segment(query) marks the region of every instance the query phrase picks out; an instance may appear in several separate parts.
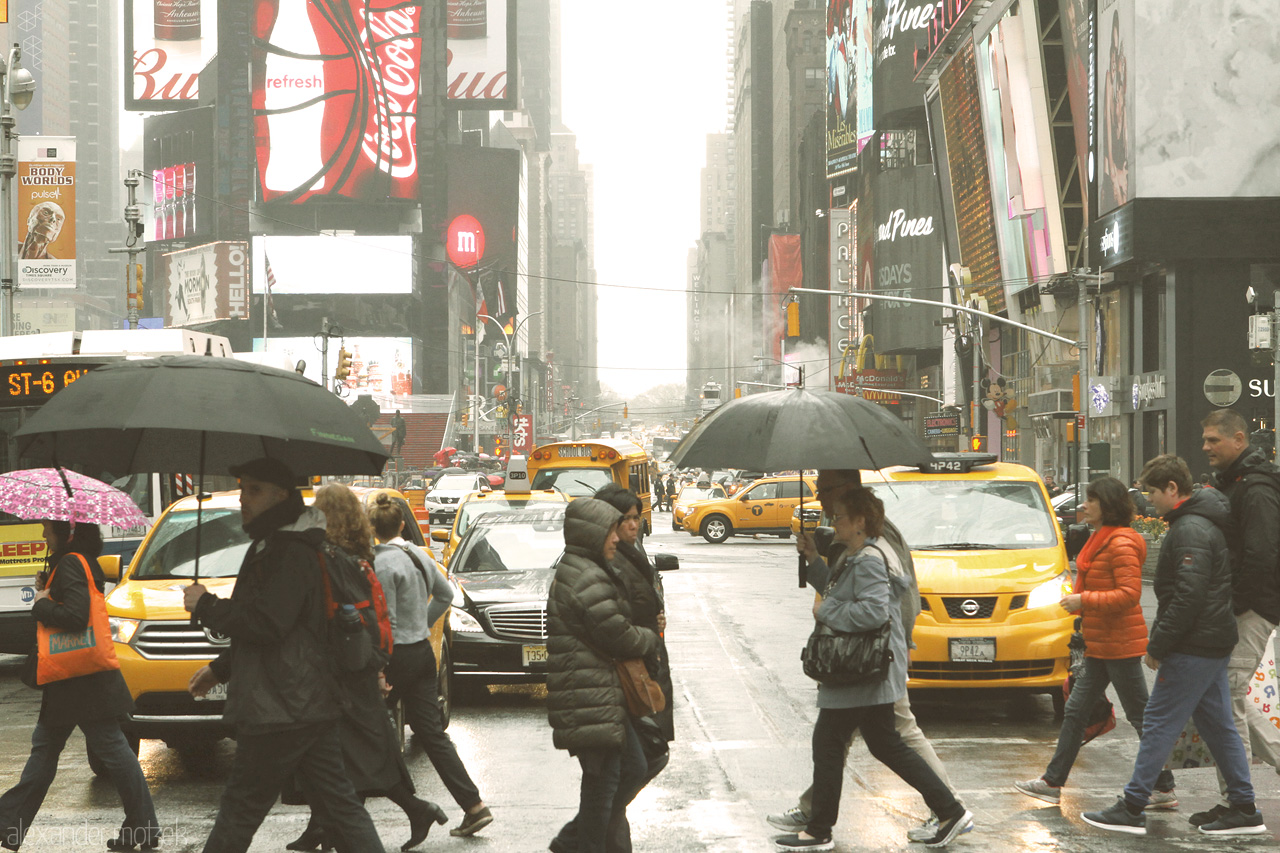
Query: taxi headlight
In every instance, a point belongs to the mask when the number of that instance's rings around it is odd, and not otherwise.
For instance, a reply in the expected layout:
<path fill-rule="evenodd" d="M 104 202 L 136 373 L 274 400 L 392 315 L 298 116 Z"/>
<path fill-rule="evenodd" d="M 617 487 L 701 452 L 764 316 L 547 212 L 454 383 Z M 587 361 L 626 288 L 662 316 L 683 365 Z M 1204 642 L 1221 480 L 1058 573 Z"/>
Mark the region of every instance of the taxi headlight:
<path fill-rule="evenodd" d="M 134 636 L 139 626 L 139 620 L 132 619 L 121 617 L 109 617 L 109 623 L 112 640 L 117 643 L 128 644 Z"/>
<path fill-rule="evenodd" d="M 1030 609 L 1058 604 L 1061 599 L 1071 593 L 1071 582 L 1068 574 L 1064 572 L 1034 588 L 1029 595 L 1027 605 Z"/>
<path fill-rule="evenodd" d="M 450 607 L 450 626 L 452 631 L 467 633 L 484 633 L 484 629 L 475 617 L 463 610 L 457 607 Z"/>

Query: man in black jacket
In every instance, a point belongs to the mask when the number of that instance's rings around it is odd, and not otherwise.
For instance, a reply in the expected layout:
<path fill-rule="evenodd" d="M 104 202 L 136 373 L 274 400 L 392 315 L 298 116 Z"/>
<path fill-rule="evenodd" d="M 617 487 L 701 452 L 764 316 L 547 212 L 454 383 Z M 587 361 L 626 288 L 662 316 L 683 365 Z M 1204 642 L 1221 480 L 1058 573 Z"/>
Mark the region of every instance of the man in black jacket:
<path fill-rule="evenodd" d="M 193 675 L 188 690 L 198 698 L 218 683 L 229 683 L 224 718 L 236 726 L 237 747 L 233 767 L 204 853 L 244 853 L 289 776 L 295 773 L 307 799 L 321 816 L 338 850 L 360 853 L 385 849 L 344 768 L 338 729 L 341 696 L 329 662 L 326 615 L 317 550 L 325 535 L 325 516 L 317 510 L 305 506 L 291 471 L 281 462 L 263 458 L 230 469 L 240 479 L 243 526 L 252 539 L 230 599 L 217 598 L 198 582 L 184 590 L 184 605 L 202 624 L 231 638 L 229 650 Z"/>
<path fill-rule="evenodd" d="M 1264 451 L 1249 444 L 1247 422 L 1233 409 L 1214 410 L 1203 422 L 1203 449 L 1217 476 L 1218 487 L 1230 502 L 1232 526 L 1226 537 L 1234 565 L 1233 600 L 1239 638 L 1228 667 L 1234 721 L 1250 764 L 1254 755 L 1280 771 L 1280 731 L 1260 716 L 1247 716 L 1246 692 L 1265 652 L 1266 643 L 1280 619 L 1280 468 L 1268 460 Z M 1225 782 L 1219 772 L 1220 802 L 1214 809 L 1191 816 L 1194 825 L 1213 819 L 1227 807 Z"/>
<path fill-rule="evenodd" d="M 1245 751 L 1232 721 L 1227 665 L 1236 642 L 1236 626 L 1231 604 L 1231 562 L 1225 534 L 1230 515 L 1225 499 L 1217 489 L 1192 492 L 1191 474 L 1183 459 L 1165 454 L 1149 461 L 1140 475 L 1155 508 L 1170 525 L 1161 548 L 1154 585 L 1159 607 L 1151 631 L 1144 663 L 1158 674 L 1144 713 L 1143 730 L 1132 776 L 1121 799 L 1108 809 L 1081 815 L 1087 823 L 1105 830 L 1146 835 L 1145 809 L 1157 779 L 1187 721 L 1192 717 L 1226 780 L 1229 807 L 1199 827 L 1201 833 L 1213 835 L 1265 834 L 1266 828 L 1256 808 Z"/>

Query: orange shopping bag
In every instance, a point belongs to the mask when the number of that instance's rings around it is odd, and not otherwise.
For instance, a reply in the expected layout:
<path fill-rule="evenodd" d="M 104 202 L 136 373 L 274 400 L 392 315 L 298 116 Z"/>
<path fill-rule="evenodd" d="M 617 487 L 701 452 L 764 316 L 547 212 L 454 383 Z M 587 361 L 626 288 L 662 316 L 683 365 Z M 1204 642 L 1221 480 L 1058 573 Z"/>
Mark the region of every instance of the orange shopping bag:
<path fill-rule="evenodd" d="M 102 671 L 118 670 L 120 666 L 114 650 L 103 594 L 97 588 L 87 561 L 82 555 L 76 554 L 84 568 L 90 599 L 90 618 L 86 628 L 74 631 L 54 628 L 37 621 L 37 646 L 38 652 L 37 683 L 41 685 Z M 53 577 L 52 572 L 46 583 L 51 585 Z"/>

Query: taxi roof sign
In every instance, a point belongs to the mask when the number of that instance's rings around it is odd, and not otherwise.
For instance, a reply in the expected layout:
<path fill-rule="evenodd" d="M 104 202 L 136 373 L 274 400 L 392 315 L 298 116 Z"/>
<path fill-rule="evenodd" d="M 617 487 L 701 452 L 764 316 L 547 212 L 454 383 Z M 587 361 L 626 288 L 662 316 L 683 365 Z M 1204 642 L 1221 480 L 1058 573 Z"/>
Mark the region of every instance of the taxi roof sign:
<path fill-rule="evenodd" d="M 935 453 L 930 461 L 920 465 L 919 469 L 926 473 L 953 473 L 960 474 L 969 473 L 974 468 L 994 464 L 999 461 L 998 456 L 990 453 L 966 452 L 956 452 L 954 453 Z"/>
<path fill-rule="evenodd" d="M 504 491 L 508 493 L 530 493 L 530 486 L 528 472 L 527 458 L 522 455 L 512 455 L 508 463 L 504 486 Z"/>

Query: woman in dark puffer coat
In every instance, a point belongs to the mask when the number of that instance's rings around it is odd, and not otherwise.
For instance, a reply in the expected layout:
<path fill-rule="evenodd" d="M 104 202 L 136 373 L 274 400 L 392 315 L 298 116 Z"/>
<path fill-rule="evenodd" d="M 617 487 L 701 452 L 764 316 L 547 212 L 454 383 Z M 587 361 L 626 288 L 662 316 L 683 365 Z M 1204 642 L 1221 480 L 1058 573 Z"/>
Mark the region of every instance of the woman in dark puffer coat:
<path fill-rule="evenodd" d="M 1086 646 L 1084 671 L 1075 683 L 1066 704 L 1057 748 L 1042 778 L 1015 783 L 1016 790 L 1047 802 L 1060 803 L 1060 792 L 1079 752 L 1090 711 L 1112 683 L 1129 720 L 1141 737 L 1144 713 L 1149 694 L 1141 662 L 1147 647 L 1147 628 L 1141 607 L 1142 569 L 1147 547 L 1141 535 L 1131 527 L 1135 509 L 1127 487 L 1116 478 L 1102 477 L 1089 483 L 1083 508 L 1084 520 L 1096 530 L 1078 556 L 1074 593 L 1063 598 L 1060 606 L 1079 615 Z M 1147 808 L 1173 808 L 1177 806 L 1172 772 L 1165 769 Z"/>
<path fill-rule="evenodd" d="M 616 554 L 620 513 L 606 502 L 579 498 L 566 507 L 564 533 L 566 548 L 557 566 L 548 601 L 548 712 L 555 746 L 577 756 L 583 771 L 579 812 L 551 843 L 552 852 L 603 853 L 612 818 L 621 817 L 647 771 L 647 763 L 629 715 L 614 661 L 652 655 L 657 645 L 656 633 L 633 623 L 625 583 L 609 563 Z"/>

